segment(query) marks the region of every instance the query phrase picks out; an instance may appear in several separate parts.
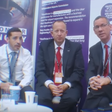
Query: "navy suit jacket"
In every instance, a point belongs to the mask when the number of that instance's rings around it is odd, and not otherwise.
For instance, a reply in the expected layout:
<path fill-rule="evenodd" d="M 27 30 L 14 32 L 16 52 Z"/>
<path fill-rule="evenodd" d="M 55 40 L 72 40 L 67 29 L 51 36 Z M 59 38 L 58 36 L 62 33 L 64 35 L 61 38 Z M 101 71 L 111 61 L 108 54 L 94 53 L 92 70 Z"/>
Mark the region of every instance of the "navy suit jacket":
<path fill-rule="evenodd" d="M 81 80 L 84 74 L 84 64 L 82 52 L 82 48 L 80 44 L 79 43 L 75 43 L 70 41 L 66 39 L 65 42 L 65 44 L 63 54 L 63 69 L 64 77 L 63 84 L 66 81 L 70 82 L 72 87 L 73 87 L 77 90 L 81 92 L 82 87 L 81 84 Z M 44 85 L 45 81 L 50 80 L 54 81 L 53 80 L 53 72 L 54 68 L 55 52 L 54 43 L 54 39 L 49 39 L 51 40 L 46 40 L 41 42 L 38 54 L 37 61 L 36 71 L 35 76 L 37 79 L 37 85 L 36 88 L 38 92 L 38 88 L 37 87 L 40 87 Z"/>

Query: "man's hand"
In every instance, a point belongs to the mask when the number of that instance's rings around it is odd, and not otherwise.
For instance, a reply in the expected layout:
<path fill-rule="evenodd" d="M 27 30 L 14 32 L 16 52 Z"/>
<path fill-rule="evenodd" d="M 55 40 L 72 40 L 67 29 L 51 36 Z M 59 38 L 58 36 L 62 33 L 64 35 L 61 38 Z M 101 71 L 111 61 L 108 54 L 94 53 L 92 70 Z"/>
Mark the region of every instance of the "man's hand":
<path fill-rule="evenodd" d="M 101 87 L 100 83 L 95 81 L 95 80 L 99 77 L 95 76 L 91 78 L 90 77 L 89 83 L 90 87 L 94 90 L 98 90 L 98 88 L 102 88 Z"/>
<path fill-rule="evenodd" d="M 89 82 L 91 88 L 94 90 L 98 90 L 100 87 L 101 89 L 101 87 L 100 83 L 96 82 L 93 80 L 91 82 L 90 80 L 90 84 Z"/>
<path fill-rule="evenodd" d="M 70 87 L 66 84 L 62 84 L 58 86 L 58 89 L 63 91 L 63 92 Z"/>
<path fill-rule="evenodd" d="M 57 86 L 53 84 L 49 84 L 49 88 L 52 92 L 53 96 L 62 96 L 63 92 L 67 89 L 68 89 L 69 86 L 66 84 L 61 84 Z"/>
<path fill-rule="evenodd" d="M 55 96 L 60 96 L 60 94 L 61 90 L 60 92 L 57 86 L 53 84 L 49 84 L 49 88 L 51 91 L 54 97 Z"/>
<path fill-rule="evenodd" d="M 110 84 L 111 81 L 109 77 L 99 77 L 101 78 L 97 78 L 95 81 L 99 83 L 100 83 L 101 86 Z"/>
<path fill-rule="evenodd" d="M 108 85 L 111 81 L 109 77 L 102 77 L 99 75 L 96 76 L 91 78 L 90 79 L 90 83 L 89 81 L 90 87 L 94 90 L 96 90 L 101 89 L 103 85 Z"/>
<path fill-rule="evenodd" d="M 12 83 L 8 82 L 6 83 L 1 83 L 0 85 L 1 89 L 2 89 L 7 93 L 9 93 L 9 87 L 13 85 Z"/>

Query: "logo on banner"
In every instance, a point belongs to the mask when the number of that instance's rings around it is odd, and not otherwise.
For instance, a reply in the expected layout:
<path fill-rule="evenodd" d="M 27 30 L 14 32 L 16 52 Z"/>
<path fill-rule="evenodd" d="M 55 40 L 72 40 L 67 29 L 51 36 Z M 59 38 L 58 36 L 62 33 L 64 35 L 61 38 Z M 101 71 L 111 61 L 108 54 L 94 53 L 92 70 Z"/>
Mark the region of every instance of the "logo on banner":
<path fill-rule="evenodd" d="M 111 26 L 112 24 L 112 3 L 107 3 L 107 4 L 103 6 L 101 12 L 101 16 L 103 16 L 107 17 L 110 22 Z M 112 32 L 111 30 L 111 34 L 112 36 Z"/>

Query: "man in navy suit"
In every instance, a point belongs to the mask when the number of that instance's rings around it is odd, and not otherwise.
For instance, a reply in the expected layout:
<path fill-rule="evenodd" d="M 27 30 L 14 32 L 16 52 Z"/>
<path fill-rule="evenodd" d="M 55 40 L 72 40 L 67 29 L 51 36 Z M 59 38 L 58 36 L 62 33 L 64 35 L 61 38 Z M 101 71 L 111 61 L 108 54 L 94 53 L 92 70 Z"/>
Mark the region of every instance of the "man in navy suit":
<path fill-rule="evenodd" d="M 109 108 L 109 103 L 112 102 L 112 65 L 111 67 L 112 61 L 112 40 L 111 31 L 112 27 L 109 22 L 109 20 L 105 17 L 99 16 L 95 18 L 94 23 L 94 31 L 97 36 L 98 36 L 101 41 L 100 41 L 96 44 L 90 48 L 90 59 L 87 72 L 86 75 L 87 81 L 90 87 L 89 89 L 90 91 L 87 96 L 86 100 L 83 107 L 85 109 L 97 109 L 98 107 L 103 108 Z M 106 61 L 106 54 L 108 55 Z M 107 51 L 106 49 L 105 45 L 106 47 L 107 45 Z"/>
<path fill-rule="evenodd" d="M 77 104 L 77 102 L 81 96 L 82 91 L 81 80 L 84 74 L 84 64 L 82 52 L 82 48 L 80 44 L 72 42 L 65 38 L 67 34 L 66 24 L 62 21 L 57 21 L 53 23 L 51 34 L 53 38 L 53 39 L 42 41 L 44 42 L 41 42 L 38 54 L 37 61 L 36 71 L 35 76 L 37 80 L 36 87 L 36 92 L 39 96 L 38 101 L 39 104 L 47 106 L 52 108 L 53 110 L 53 112 L 70 112 L 71 108 Z M 56 76 L 54 72 L 55 72 L 55 62 L 59 63 L 57 64 L 60 66 L 61 64 L 61 68 L 60 77 Z M 61 98 L 59 104 L 55 105 L 56 108 L 53 107 L 53 103 L 57 103 L 57 101 L 55 99 L 52 104 L 52 101 L 53 97 L 54 97 L 57 96 Z M 57 62 L 57 59 L 56 53 L 58 52 L 57 48 L 60 47 L 61 47 L 60 51 L 61 55 L 61 61 L 59 62 Z M 54 79 L 60 84 L 56 85 L 54 81 Z"/>

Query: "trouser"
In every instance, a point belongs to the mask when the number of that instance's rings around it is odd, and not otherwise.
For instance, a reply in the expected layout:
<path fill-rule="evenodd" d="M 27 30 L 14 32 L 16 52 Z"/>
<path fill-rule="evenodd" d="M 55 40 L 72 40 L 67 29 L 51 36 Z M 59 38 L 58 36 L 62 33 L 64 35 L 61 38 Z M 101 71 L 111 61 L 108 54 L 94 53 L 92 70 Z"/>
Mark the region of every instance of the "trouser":
<path fill-rule="evenodd" d="M 112 85 L 110 84 L 108 85 L 106 85 L 101 88 L 102 89 L 97 90 L 93 90 L 91 89 L 88 95 L 87 96 L 87 97 L 83 106 L 83 109 L 97 109 L 99 106 L 99 104 L 103 97 L 104 99 L 104 97 L 108 98 L 109 102 L 112 102 Z"/>
<path fill-rule="evenodd" d="M 49 89 L 44 86 L 39 86 L 41 87 L 36 86 L 36 93 L 39 95 L 38 100 L 38 104 L 40 105 L 44 105 L 49 107 L 53 109 L 53 112 L 71 112 L 71 109 L 76 106 L 77 102 L 79 99 L 81 95 L 81 91 L 76 88 L 78 87 L 71 88 L 66 90 L 61 97 L 60 103 L 58 104 L 53 104 L 52 101 L 53 97 L 54 97 L 51 92 L 50 89 Z"/>

